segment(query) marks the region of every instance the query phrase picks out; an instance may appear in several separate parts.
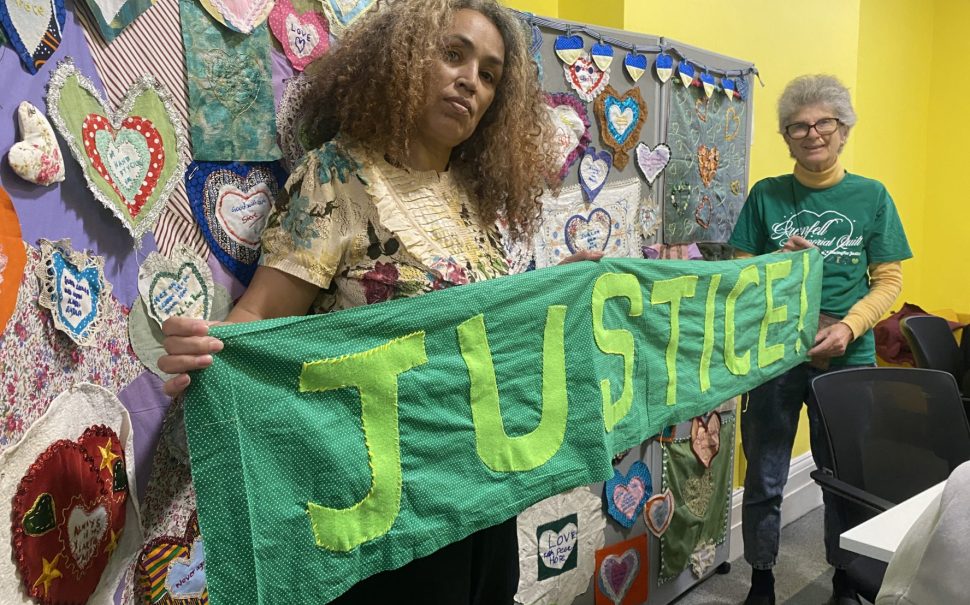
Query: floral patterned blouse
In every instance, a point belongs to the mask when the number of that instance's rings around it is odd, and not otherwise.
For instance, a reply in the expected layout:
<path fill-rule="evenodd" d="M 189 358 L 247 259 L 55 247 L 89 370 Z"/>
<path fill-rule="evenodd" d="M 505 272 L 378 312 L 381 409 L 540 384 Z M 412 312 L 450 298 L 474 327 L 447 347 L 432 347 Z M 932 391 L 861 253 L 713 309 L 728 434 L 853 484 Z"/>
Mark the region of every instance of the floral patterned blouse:
<path fill-rule="evenodd" d="M 262 237 L 261 265 L 273 267 L 321 287 L 321 292 L 314 304 L 313 312 L 324 312 L 400 298 L 505 275 L 509 271 L 495 226 L 483 224 L 464 186 L 449 172 L 407 170 L 390 165 L 384 158 L 347 139 L 338 138 L 307 154 L 291 175 L 285 187 L 289 199 L 281 202 L 270 218 Z"/>

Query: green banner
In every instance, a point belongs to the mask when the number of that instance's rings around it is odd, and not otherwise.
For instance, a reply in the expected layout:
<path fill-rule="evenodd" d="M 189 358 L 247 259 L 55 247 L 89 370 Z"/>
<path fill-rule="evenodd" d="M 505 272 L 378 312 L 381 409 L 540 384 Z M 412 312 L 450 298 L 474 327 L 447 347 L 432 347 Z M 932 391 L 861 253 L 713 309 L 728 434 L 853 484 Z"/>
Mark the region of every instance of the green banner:
<path fill-rule="evenodd" d="M 185 415 L 200 524 L 206 543 L 208 593 L 214 604 L 328 602 L 366 576 L 401 565 L 512 516 L 545 497 L 612 476 L 611 456 L 658 434 L 663 427 L 697 416 L 803 361 L 816 332 L 822 265 L 817 250 L 718 262 L 617 259 L 572 264 L 325 315 L 232 325 L 212 329 L 226 344 L 211 366 L 194 377 L 187 398 Z"/>

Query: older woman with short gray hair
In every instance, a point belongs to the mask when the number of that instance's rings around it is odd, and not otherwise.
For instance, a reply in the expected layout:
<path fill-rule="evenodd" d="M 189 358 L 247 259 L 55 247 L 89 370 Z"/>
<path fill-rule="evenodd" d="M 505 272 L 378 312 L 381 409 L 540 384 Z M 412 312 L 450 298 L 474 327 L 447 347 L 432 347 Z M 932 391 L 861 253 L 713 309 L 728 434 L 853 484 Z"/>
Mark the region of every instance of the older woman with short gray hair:
<path fill-rule="evenodd" d="M 789 82 L 778 102 L 779 131 L 795 163 L 793 173 L 763 179 L 752 187 L 729 242 L 739 257 L 817 247 L 824 262 L 819 330 L 806 362 L 754 389 L 741 419 L 742 447 L 747 460 L 742 513 L 745 558 L 753 567 L 752 584 L 745 605 L 771 605 L 775 604 L 773 567 L 778 553 L 781 504 L 801 407 L 807 401 L 812 453 L 818 467 L 828 466 L 828 449 L 817 406 L 808 393 L 811 379 L 827 371 L 876 364 L 872 328 L 894 302 L 902 288 L 901 262 L 912 255 L 892 198 L 880 182 L 847 172 L 840 163 L 840 154 L 857 119 L 848 90 L 837 78 L 827 75 L 805 75 Z M 845 605 L 860 602 L 844 571 L 853 555 L 837 547 L 842 525 L 837 503 L 825 499 L 825 532 L 826 560 L 835 567 L 832 604 Z"/>

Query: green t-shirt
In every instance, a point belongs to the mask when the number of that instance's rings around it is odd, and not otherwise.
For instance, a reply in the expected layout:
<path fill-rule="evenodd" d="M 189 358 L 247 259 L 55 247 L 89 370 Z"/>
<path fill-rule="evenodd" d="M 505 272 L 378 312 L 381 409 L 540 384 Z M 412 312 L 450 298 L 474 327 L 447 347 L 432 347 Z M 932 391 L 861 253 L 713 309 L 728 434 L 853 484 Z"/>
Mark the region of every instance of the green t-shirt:
<path fill-rule="evenodd" d="M 844 179 L 834 186 L 824 189 L 813 189 L 803 186 L 790 174 L 761 180 L 752 187 L 728 244 L 734 247 L 756 255 L 777 251 L 793 235 L 800 235 L 819 248 L 824 260 L 821 312 L 839 318 L 845 317 L 851 307 L 869 292 L 868 266 L 873 263 L 900 261 L 910 258 L 912 254 L 894 204 L 885 187 L 878 181 L 847 173 Z M 849 345 L 844 355 L 832 360 L 833 365 L 871 364 L 875 362 L 874 338 L 870 330 Z"/>

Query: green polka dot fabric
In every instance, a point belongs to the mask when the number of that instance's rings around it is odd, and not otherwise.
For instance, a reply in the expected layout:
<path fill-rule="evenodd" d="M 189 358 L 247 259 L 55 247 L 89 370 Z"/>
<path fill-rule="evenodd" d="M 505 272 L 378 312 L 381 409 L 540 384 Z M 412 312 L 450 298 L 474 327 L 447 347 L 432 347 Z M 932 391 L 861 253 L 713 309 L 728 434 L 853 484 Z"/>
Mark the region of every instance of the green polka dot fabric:
<path fill-rule="evenodd" d="M 195 375 L 186 400 L 185 417 L 201 531 L 206 540 L 207 580 L 212 603 L 255 603 L 328 602 L 365 577 L 428 554 L 475 531 L 506 520 L 543 498 L 612 476 L 612 456 L 660 432 L 664 427 L 704 413 L 731 397 L 800 363 L 815 332 L 821 263 L 809 252 L 714 263 L 617 259 L 571 264 L 324 315 L 216 327 L 212 332 L 226 343 L 211 367 Z M 767 342 L 782 345 L 784 356 L 762 367 L 757 356 L 766 300 L 787 309 L 785 319 L 768 326 Z M 750 361 L 745 375 L 730 374 L 724 358 L 725 305 L 733 304 L 734 357 Z M 665 303 L 651 293 L 673 291 L 662 282 L 695 275 L 698 295 Z M 710 307 L 717 337 L 711 339 L 709 388 L 701 390 L 698 361 L 704 357 L 705 312 Z M 790 279 L 776 278 L 770 298 L 765 296 L 765 265 L 781 260 L 793 263 Z M 747 267 L 762 278 L 741 289 L 735 286 Z M 708 305 L 707 285 L 717 273 L 720 284 Z M 630 296 L 641 298 L 640 313 L 631 317 Z M 610 406 L 611 430 L 606 430 L 603 407 Z M 669 369 L 676 370 L 676 390 L 669 389 Z M 802 274 L 801 264 L 811 258 L 816 268 Z M 630 359 L 619 352 L 632 345 Z"/>

